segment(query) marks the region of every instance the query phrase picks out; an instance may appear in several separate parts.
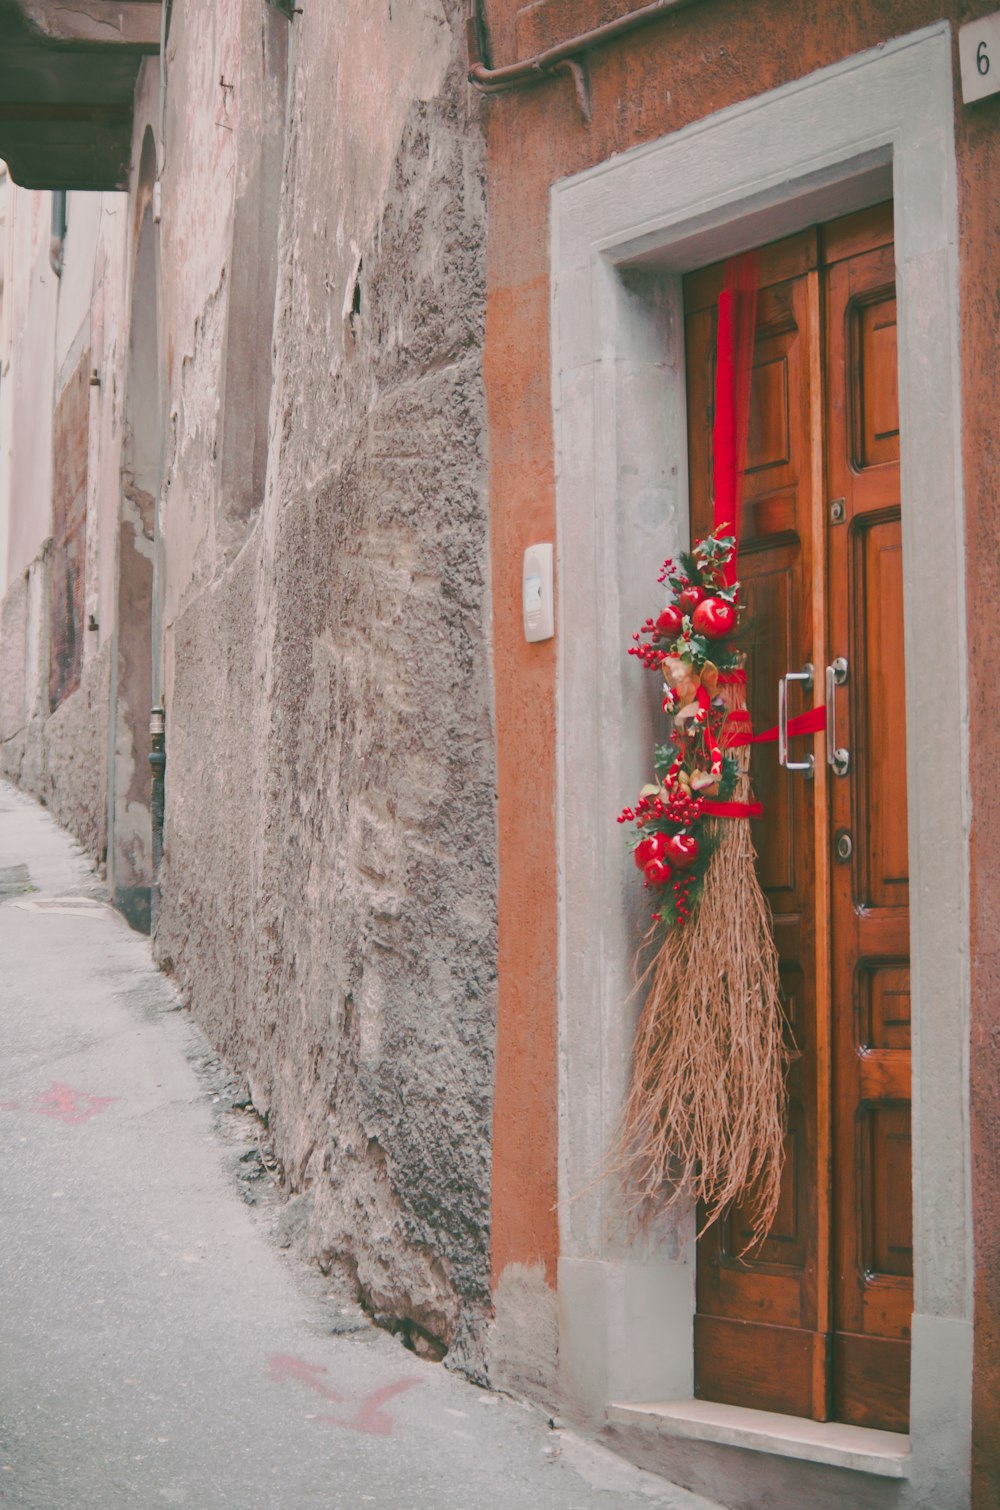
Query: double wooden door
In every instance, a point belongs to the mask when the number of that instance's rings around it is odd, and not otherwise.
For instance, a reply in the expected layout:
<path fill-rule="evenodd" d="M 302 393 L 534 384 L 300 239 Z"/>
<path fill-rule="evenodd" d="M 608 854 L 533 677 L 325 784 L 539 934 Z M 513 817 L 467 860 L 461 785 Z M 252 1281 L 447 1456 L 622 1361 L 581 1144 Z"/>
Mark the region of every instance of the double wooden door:
<path fill-rule="evenodd" d="M 912 1268 L 907 820 L 895 294 L 891 204 L 807 232 L 762 250 L 740 559 L 748 632 L 750 705 L 757 730 L 776 724 L 778 679 L 811 667 L 812 682 L 789 682 L 789 712 L 828 702 L 827 734 L 793 741 L 790 761 L 813 769 L 779 769 L 775 744 L 755 747 L 751 772 L 765 815 L 754 827 L 761 879 L 773 912 L 790 1046 L 788 1131 L 780 1211 L 767 1240 L 752 1250 L 744 1213 L 737 1207 L 699 1241 L 695 1335 L 696 1391 L 700 1398 L 899 1431 L 907 1429 Z M 724 270 L 712 267 L 685 279 L 692 529 L 697 536 L 710 529 L 715 312 Z"/>

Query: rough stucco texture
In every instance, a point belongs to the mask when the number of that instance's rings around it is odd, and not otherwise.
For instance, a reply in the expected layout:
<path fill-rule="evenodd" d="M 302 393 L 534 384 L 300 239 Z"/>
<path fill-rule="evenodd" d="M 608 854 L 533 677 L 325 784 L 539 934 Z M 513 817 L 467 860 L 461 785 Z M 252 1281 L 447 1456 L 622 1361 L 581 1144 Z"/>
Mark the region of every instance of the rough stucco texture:
<path fill-rule="evenodd" d="M 343 40 L 320 18 L 302 40 L 293 82 L 283 195 L 267 498 L 242 550 L 217 578 L 189 593 L 165 631 L 168 715 L 166 832 L 157 945 L 213 1039 L 247 1075 L 257 1108 L 267 1113 L 290 1189 L 312 1191 L 309 1249 L 324 1262 L 347 1267 L 373 1311 L 473 1372 L 480 1370 L 488 1299 L 489 1159 L 496 961 L 494 795 L 488 631 L 484 411 L 480 364 L 483 312 L 481 131 L 459 66 L 460 6 L 453 3 L 435 17 L 451 48 L 434 88 L 416 88 L 380 199 L 366 216 L 337 200 L 335 185 L 363 175 L 363 144 L 330 137 L 348 126 L 324 98 Z"/>
<path fill-rule="evenodd" d="M 0 605 L 0 654 L 5 672 L 0 680 L 0 774 L 37 796 L 95 860 L 102 860 L 106 839 L 107 708 L 109 684 L 110 645 L 88 660 L 80 686 L 48 717 L 48 651 L 47 608 L 49 604 L 51 556 L 48 546 L 12 584 Z"/>
<path fill-rule="evenodd" d="M 1000 365 L 1000 285 L 994 252 L 1000 225 L 1000 205 L 993 189 L 1000 166 L 1000 100 L 991 99 L 966 114 L 964 151 L 961 155 L 960 232 L 965 249 L 961 291 L 967 373 L 963 395 L 969 651 L 969 693 L 972 809 L 971 858 L 971 981 L 973 1010 L 970 1063 L 974 1211 L 975 1295 L 975 1339 L 973 1457 L 975 1510 L 1000 1504 L 1000 1225 L 997 1216 L 1000 1163 L 1000 951 L 997 924 L 1000 872 L 1000 691 L 996 671 L 997 604 L 1000 600 L 1000 561 L 995 545 L 1000 527 L 997 485 L 1000 455 L 996 422 L 995 377 Z"/>

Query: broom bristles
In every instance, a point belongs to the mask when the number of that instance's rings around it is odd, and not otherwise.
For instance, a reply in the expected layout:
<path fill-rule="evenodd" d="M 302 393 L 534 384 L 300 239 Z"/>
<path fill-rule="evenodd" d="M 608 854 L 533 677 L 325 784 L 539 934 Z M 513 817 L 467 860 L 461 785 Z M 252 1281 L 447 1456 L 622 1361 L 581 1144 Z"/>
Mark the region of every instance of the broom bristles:
<path fill-rule="evenodd" d="M 755 853 L 748 819 L 719 819 L 721 837 L 706 873 L 701 903 L 688 926 L 670 928 L 639 983 L 650 985 L 636 1034 L 630 1089 L 623 1112 L 614 1163 L 627 1187 L 631 1215 L 643 1223 L 684 1199 L 703 1203 L 702 1232 L 720 1219 L 733 1202 L 742 1201 L 751 1236 L 744 1252 L 760 1243 L 772 1225 L 780 1198 L 786 1113 L 784 1019 L 770 913 L 757 876 Z M 749 801 L 748 750 L 741 751 L 736 800 Z M 729 688 L 733 705 L 743 701 L 740 688 Z"/>

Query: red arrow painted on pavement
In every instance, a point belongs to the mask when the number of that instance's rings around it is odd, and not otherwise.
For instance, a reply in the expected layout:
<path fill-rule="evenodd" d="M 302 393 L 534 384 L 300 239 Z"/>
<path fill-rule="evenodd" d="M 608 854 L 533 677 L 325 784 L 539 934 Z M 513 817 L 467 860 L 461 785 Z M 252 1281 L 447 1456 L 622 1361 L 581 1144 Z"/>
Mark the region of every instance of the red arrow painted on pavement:
<path fill-rule="evenodd" d="M 273 1381 L 280 1383 L 288 1379 L 296 1380 L 326 1399 L 334 1403 L 344 1403 L 344 1397 L 329 1388 L 318 1376 L 329 1373 L 324 1366 L 314 1365 L 292 1355 L 275 1354 L 271 1356 L 268 1362 L 268 1374 Z"/>
<path fill-rule="evenodd" d="M 418 1381 L 411 1378 L 404 1378 L 393 1382 L 370 1394 L 362 1402 L 353 1418 L 345 1420 L 332 1416 L 318 1417 L 321 1421 L 356 1430 L 365 1434 L 379 1436 L 390 1436 L 394 1429 L 393 1418 L 379 1408 L 390 1399 L 411 1389 Z"/>
<path fill-rule="evenodd" d="M 352 1416 L 345 1418 L 332 1415 L 315 1416 L 316 1421 L 376 1436 L 390 1436 L 394 1429 L 393 1419 L 382 1407 L 391 1399 L 409 1390 L 419 1381 L 413 1378 L 404 1378 L 392 1382 L 374 1391 L 364 1398 Z M 293 1355 L 273 1354 L 268 1361 L 268 1376 L 275 1382 L 294 1380 L 333 1403 L 347 1403 L 344 1397 L 331 1390 L 321 1377 L 329 1372 L 324 1366 L 312 1364 Z"/>

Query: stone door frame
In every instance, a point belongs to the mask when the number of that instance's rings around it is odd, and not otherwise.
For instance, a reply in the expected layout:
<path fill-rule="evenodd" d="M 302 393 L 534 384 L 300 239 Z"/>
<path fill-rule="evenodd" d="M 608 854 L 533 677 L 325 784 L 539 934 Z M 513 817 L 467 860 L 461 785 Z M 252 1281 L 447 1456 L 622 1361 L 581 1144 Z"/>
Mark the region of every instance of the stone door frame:
<path fill-rule="evenodd" d="M 685 377 L 680 282 L 683 272 L 891 196 L 895 202 L 903 519 L 912 958 L 915 1308 L 911 1397 L 912 1450 L 902 1469 L 915 1482 L 967 1483 L 970 1421 L 972 1252 L 968 1118 L 969 933 L 968 866 L 969 794 L 958 302 L 958 243 L 951 30 L 944 22 L 824 69 L 557 183 L 551 193 L 551 318 L 559 579 L 557 699 L 560 1109 L 560 1363 L 563 1391 L 584 1417 L 601 1423 L 613 1402 L 690 1401 L 693 1388 L 694 1249 L 690 1211 L 637 1241 L 626 1236 L 612 1182 L 598 1179 L 623 1099 L 637 1008 L 630 974 L 643 905 L 614 815 L 645 780 L 655 724 L 650 694 L 625 653 L 631 631 L 647 615 L 660 561 L 685 543 L 687 530 Z M 926 675 L 933 664 L 952 668 L 947 678 Z"/>

